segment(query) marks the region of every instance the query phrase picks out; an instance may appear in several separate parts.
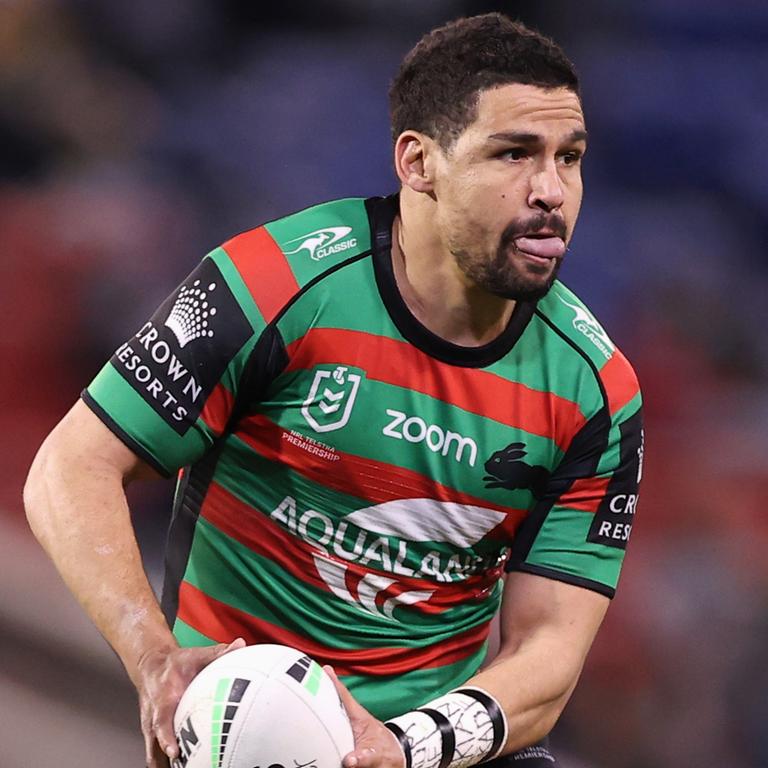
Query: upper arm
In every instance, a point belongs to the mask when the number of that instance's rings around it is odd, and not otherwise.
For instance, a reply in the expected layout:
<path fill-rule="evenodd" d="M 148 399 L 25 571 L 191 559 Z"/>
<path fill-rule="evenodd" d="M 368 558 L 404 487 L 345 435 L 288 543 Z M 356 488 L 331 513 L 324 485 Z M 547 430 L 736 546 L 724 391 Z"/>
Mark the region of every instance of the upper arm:
<path fill-rule="evenodd" d="M 130 449 L 81 401 L 77 401 L 44 441 L 30 471 L 30 479 L 34 482 L 37 476 L 42 476 L 58 467 L 61 471 L 72 472 L 75 465 L 83 472 L 105 471 L 126 482 L 134 479 L 159 477 L 156 470 Z"/>
<path fill-rule="evenodd" d="M 498 658 L 514 653 L 533 638 L 545 642 L 550 642 L 558 649 L 556 661 L 566 667 L 570 675 L 577 675 L 604 617 L 610 602 L 607 597 L 597 592 L 561 581 L 521 572 L 508 574 L 506 579 L 500 616 L 500 630 L 501 642 Z"/>

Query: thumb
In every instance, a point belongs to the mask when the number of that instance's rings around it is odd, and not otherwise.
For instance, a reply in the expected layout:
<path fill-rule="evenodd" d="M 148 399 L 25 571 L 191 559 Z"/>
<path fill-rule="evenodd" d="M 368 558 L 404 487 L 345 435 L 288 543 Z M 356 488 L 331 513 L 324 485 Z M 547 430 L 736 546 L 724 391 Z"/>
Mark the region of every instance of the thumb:
<path fill-rule="evenodd" d="M 246 641 L 242 638 L 237 638 L 229 643 L 221 643 L 211 646 L 207 649 L 209 652 L 209 662 L 231 651 L 240 649 L 246 647 Z"/>
<path fill-rule="evenodd" d="M 341 699 L 343 705 L 351 721 L 352 720 L 358 720 L 362 717 L 370 717 L 370 715 L 364 707 L 360 704 L 355 699 L 343 683 L 338 678 L 335 672 L 331 666 L 326 665 L 322 668 L 331 679 Z"/>

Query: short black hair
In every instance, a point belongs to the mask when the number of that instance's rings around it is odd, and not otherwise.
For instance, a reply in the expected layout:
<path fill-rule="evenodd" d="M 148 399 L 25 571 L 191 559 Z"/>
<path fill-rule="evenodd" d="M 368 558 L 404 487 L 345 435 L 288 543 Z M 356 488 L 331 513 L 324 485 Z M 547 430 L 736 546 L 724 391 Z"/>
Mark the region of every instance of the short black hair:
<path fill-rule="evenodd" d="M 392 133 L 395 140 L 405 130 L 416 130 L 438 141 L 443 148 L 448 148 L 469 124 L 475 120 L 480 91 L 512 83 L 536 86 L 547 89 L 565 87 L 580 96 L 578 77 L 573 65 L 560 47 L 551 39 L 500 13 L 489 13 L 453 21 L 428 33 L 405 57 L 390 87 L 389 100 Z"/>

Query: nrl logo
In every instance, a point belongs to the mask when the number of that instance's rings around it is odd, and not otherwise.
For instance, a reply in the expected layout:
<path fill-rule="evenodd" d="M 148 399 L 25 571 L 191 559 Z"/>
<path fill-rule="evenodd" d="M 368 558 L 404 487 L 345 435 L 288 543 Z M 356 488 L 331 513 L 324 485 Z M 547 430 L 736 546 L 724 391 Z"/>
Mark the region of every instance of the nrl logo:
<path fill-rule="evenodd" d="M 284 244 L 288 246 L 299 243 L 293 250 L 285 251 L 285 255 L 293 255 L 305 250 L 313 260 L 318 261 L 329 255 L 353 248 L 359 243 L 355 237 L 349 237 L 353 228 L 346 226 L 338 226 L 320 229 L 290 240 Z"/>
<path fill-rule="evenodd" d="M 561 302 L 567 306 L 575 312 L 573 323 L 574 328 L 591 340 L 600 351 L 606 358 L 610 358 L 615 350 L 615 347 L 603 328 L 597 321 L 587 310 L 580 306 L 567 302 L 562 297 L 558 296 Z"/>
<path fill-rule="evenodd" d="M 302 406 L 301 413 L 309 425 L 317 432 L 327 432 L 337 430 L 345 426 L 349 420 L 363 373 L 349 373 L 349 367 L 338 366 L 333 370 L 316 370 L 308 395 Z"/>

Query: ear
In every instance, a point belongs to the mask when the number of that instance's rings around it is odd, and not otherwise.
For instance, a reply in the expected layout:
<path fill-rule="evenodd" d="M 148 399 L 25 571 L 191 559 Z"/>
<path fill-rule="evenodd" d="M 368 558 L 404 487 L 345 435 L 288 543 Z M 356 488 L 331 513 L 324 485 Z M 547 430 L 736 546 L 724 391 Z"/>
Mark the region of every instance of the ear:
<path fill-rule="evenodd" d="M 437 145 L 430 137 L 415 131 L 405 131 L 398 138 L 395 144 L 394 151 L 395 170 L 402 185 L 407 186 L 417 192 L 429 193 L 433 191 L 435 162 L 438 149 Z"/>

